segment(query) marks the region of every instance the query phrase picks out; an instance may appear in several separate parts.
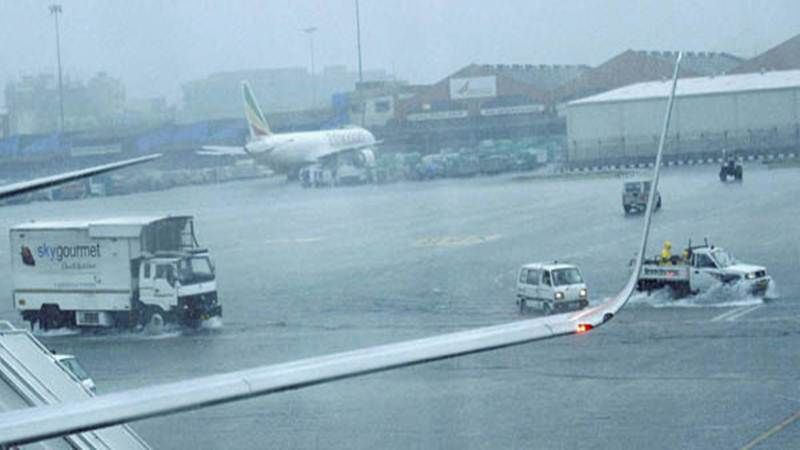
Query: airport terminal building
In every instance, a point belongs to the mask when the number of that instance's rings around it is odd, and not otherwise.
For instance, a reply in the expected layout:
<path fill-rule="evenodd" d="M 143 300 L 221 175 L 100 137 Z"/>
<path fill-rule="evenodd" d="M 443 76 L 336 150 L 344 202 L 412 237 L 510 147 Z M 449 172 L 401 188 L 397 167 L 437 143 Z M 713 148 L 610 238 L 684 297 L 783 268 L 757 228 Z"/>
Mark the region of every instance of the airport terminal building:
<path fill-rule="evenodd" d="M 800 143 L 800 70 L 769 71 L 729 75 L 683 78 L 679 80 L 665 159 L 669 161 L 718 158 L 724 148 L 742 156 L 772 154 L 795 151 Z M 634 84 L 567 103 L 567 125 L 568 161 L 570 166 L 577 167 L 634 163 L 651 158 L 657 144 L 670 86 L 668 81 L 661 80 Z"/>

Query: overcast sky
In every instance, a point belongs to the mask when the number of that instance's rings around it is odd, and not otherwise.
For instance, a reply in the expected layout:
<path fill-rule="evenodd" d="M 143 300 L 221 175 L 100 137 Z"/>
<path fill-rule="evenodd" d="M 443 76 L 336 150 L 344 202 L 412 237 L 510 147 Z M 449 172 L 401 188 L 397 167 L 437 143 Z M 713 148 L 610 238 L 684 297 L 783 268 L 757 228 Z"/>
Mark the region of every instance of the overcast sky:
<path fill-rule="evenodd" d="M 381 68 L 413 83 L 432 82 L 469 63 L 597 64 L 625 49 L 673 49 L 727 51 L 749 57 L 800 32 L 800 0 L 672 0 L 360 0 L 364 69 Z M 316 68 L 343 63 L 354 69 L 357 65 L 354 0 L 286 0 L 176 1 L 60 0 L 64 10 L 61 19 L 62 56 L 65 74 L 84 78 L 102 70 L 125 81 L 129 97 L 167 95 L 172 101 L 180 98 L 180 83 L 222 70 L 309 65 L 309 41 L 299 29 L 316 25 L 315 44 Z M 54 24 L 46 6 L 52 2 L 0 0 L 0 86 L 22 74 L 56 70 Z"/>

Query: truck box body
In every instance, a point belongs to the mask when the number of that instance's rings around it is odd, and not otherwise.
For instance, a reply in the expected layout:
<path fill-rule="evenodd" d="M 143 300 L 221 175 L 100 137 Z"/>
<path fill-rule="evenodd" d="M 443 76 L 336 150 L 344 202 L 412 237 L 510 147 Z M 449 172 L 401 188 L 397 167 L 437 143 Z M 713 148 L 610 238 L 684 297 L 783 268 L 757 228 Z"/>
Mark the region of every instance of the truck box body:
<path fill-rule="evenodd" d="M 59 303 L 62 309 L 99 309 L 120 311 L 130 309 L 135 280 L 131 275 L 131 261 L 140 256 L 141 252 L 140 238 L 120 233 L 113 237 L 106 233 L 99 233 L 91 226 L 67 225 L 62 229 L 55 228 L 17 227 L 11 230 L 12 268 L 14 287 L 14 301 L 19 309 L 38 309 L 45 303 Z"/>

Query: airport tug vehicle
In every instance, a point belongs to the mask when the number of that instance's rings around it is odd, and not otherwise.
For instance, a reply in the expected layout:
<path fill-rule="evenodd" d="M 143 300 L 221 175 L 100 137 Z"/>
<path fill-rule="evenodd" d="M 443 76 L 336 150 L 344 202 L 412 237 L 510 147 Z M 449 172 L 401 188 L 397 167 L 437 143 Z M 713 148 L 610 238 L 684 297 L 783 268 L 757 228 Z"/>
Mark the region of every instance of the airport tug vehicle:
<path fill-rule="evenodd" d="M 667 258 L 663 253 L 660 257 L 645 260 L 637 284 L 638 290 L 648 292 L 664 288 L 669 288 L 673 298 L 677 299 L 700 293 L 719 283 L 731 285 L 742 283 L 747 293 L 761 298 L 765 295 L 771 280 L 764 267 L 739 262 L 721 247 L 716 247 L 707 243 L 699 246 L 690 245 L 679 255 L 673 255 Z"/>
<path fill-rule="evenodd" d="M 521 313 L 526 312 L 531 305 L 537 307 L 546 315 L 556 312 L 584 309 L 588 304 L 588 290 L 578 266 L 570 264 L 554 262 L 552 263 L 533 263 L 522 266 L 517 277 L 517 295 L 519 308 Z"/>
<path fill-rule="evenodd" d="M 725 182 L 731 177 L 734 181 L 742 181 L 743 177 L 743 167 L 741 162 L 732 154 L 728 154 L 723 151 L 722 163 L 720 167 L 719 175 L 720 181 Z"/>

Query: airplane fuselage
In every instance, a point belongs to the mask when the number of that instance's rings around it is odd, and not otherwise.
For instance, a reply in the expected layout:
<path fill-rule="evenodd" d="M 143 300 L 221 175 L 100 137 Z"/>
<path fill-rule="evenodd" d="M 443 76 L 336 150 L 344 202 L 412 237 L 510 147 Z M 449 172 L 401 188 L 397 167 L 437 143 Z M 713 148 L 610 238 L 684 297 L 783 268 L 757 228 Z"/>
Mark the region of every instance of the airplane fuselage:
<path fill-rule="evenodd" d="M 327 156 L 344 152 L 350 149 L 356 150 L 369 148 L 375 145 L 376 139 L 372 133 L 362 127 L 349 127 L 351 128 L 303 132 L 274 134 L 261 137 L 248 143 L 245 148 L 254 158 L 268 165 L 277 172 L 289 172 L 296 171 L 305 166 L 316 163 Z"/>

